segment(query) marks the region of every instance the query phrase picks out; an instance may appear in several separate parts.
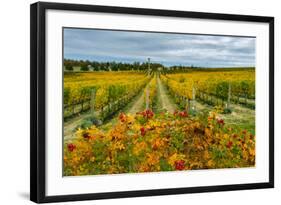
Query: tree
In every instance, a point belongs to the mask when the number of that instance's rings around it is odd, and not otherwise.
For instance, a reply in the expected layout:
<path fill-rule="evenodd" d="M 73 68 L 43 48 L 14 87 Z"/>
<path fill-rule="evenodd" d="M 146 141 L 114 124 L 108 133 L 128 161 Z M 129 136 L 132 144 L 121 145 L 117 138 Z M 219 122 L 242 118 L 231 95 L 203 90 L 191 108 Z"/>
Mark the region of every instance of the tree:
<path fill-rule="evenodd" d="M 73 66 L 68 64 L 66 66 L 65 64 L 65 69 L 69 71 L 73 71 Z"/>
<path fill-rule="evenodd" d="M 81 66 L 81 71 L 89 71 L 89 66 L 88 68 L 87 64 L 83 63 Z"/>

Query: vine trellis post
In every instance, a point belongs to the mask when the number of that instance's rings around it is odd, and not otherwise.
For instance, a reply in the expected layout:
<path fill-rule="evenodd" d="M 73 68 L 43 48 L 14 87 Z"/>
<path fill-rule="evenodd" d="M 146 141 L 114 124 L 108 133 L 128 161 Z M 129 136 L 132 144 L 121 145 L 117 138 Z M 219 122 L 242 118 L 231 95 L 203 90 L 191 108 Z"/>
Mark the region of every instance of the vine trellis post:
<path fill-rule="evenodd" d="M 231 85 L 229 82 L 228 91 L 228 96 L 226 108 L 229 108 L 230 107 L 231 95 Z"/>
<path fill-rule="evenodd" d="M 146 110 L 149 109 L 149 86 L 146 90 Z"/>
<path fill-rule="evenodd" d="M 195 107 L 196 94 L 196 90 L 193 84 L 192 89 L 192 109 L 194 112 L 196 108 Z"/>
<path fill-rule="evenodd" d="M 93 119 L 95 116 L 95 108 L 94 110 L 95 104 L 95 99 L 96 89 L 92 89 L 91 92 L 91 99 L 90 101 L 91 115 Z"/>

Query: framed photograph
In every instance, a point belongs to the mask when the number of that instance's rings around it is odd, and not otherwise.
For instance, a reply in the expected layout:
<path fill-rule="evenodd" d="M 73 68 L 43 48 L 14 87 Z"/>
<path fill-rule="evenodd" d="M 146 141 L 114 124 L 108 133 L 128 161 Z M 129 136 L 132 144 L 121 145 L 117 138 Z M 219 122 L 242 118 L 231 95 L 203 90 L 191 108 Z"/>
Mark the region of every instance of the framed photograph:
<path fill-rule="evenodd" d="M 274 18 L 270 17 L 134 8 L 40 2 L 31 5 L 31 142 L 30 200 L 38 203 L 176 194 L 267 188 L 274 188 Z"/>

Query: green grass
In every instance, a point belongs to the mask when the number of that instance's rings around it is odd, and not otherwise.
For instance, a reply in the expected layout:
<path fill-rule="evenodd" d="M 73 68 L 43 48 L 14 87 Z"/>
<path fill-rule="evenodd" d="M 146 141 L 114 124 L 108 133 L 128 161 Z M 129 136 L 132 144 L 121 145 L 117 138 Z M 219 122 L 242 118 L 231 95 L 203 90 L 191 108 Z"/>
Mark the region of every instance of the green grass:
<path fill-rule="evenodd" d="M 255 110 L 250 109 L 237 105 L 232 104 L 230 105 L 231 113 L 225 114 L 219 114 L 220 118 L 224 119 L 225 123 L 227 127 L 231 127 L 235 129 L 244 129 L 249 131 L 253 134 L 255 134 Z M 213 111 L 213 107 L 208 105 L 197 102 L 196 103 L 196 109 L 198 113 L 207 113 L 211 111 Z"/>

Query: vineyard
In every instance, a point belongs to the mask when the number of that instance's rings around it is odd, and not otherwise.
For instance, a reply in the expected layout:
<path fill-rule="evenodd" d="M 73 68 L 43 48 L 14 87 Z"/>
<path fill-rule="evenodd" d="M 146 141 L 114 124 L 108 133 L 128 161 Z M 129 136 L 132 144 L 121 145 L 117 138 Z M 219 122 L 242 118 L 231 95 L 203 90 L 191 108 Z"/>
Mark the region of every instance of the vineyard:
<path fill-rule="evenodd" d="M 150 80 L 150 76 L 145 76 L 141 73 L 119 72 L 114 73 L 102 72 L 97 73 L 67 73 L 64 77 L 64 117 L 65 119 L 90 109 L 96 110 L 100 110 L 101 116 L 100 116 L 103 120 L 109 116 L 113 113 L 117 111 L 131 100 L 145 85 Z"/>
<path fill-rule="evenodd" d="M 239 104 L 254 109 L 255 107 L 254 98 L 255 100 L 255 73 L 252 69 L 248 71 L 238 72 L 239 71 L 211 72 L 193 72 L 182 74 L 173 74 L 162 76 L 162 79 L 170 91 L 172 95 L 176 98 L 178 104 L 181 106 L 182 102 L 187 103 L 194 99 L 199 99 L 205 103 L 212 105 L 217 105 L 224 106 L 231 103 Z"/>
<path fill-rule="evenodd" d="M 255 70 L 251 68 L 242 68 L 237 70 L 217 69 L 193 70 L 187 72 L 173 73 L 157 71 L 155 72 L 135 71 L 67 72 L 64 75 L 64 119 L 65 123 L 64 150 L 64 175 L 67 176 L 165 171 L 201 169 L 248 167 L 255 165 Z"/>

